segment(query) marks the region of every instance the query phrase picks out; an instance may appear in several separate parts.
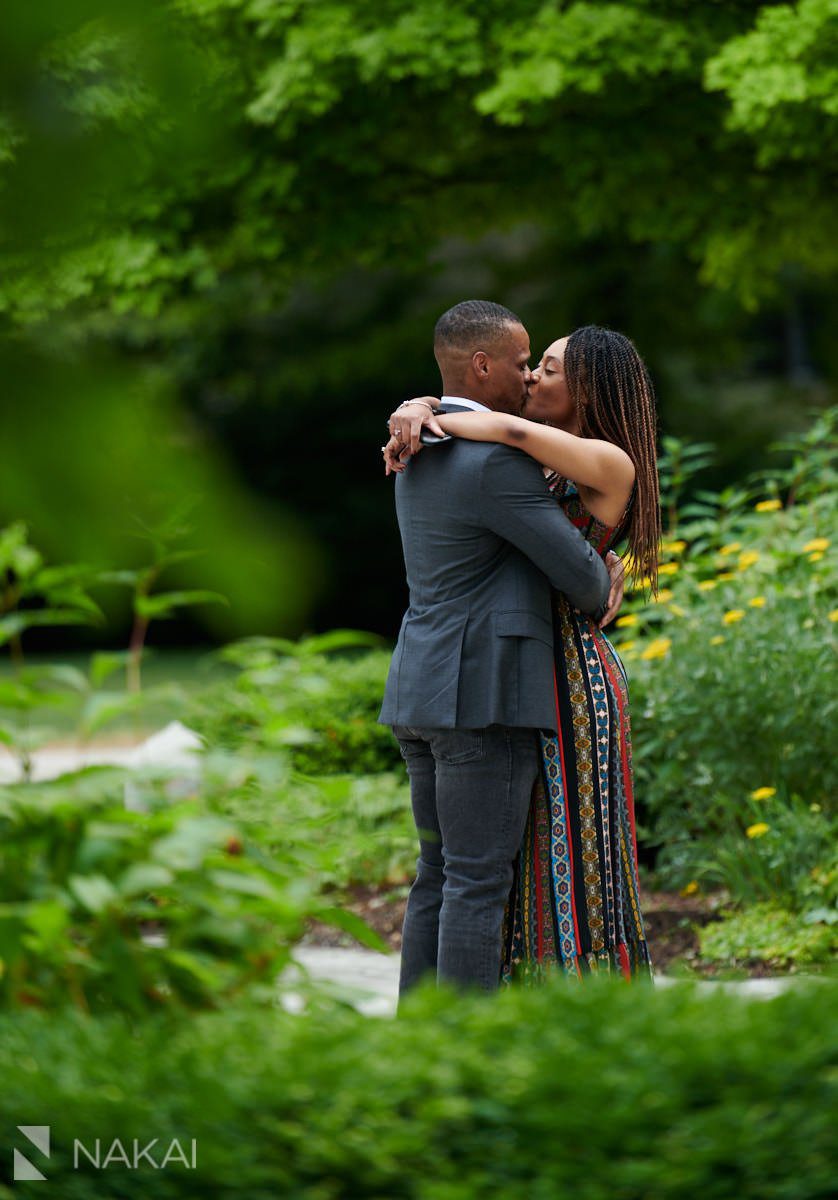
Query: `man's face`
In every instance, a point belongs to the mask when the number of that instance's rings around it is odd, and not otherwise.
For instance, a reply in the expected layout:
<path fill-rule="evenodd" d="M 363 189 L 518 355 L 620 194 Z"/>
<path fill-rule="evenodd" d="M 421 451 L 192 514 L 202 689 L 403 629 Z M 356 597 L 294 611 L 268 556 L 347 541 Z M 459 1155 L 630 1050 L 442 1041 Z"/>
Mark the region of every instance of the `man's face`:
<path fill-rule="evenodd" d="M 489 375 L 487 397 L 496 411 L 519 414 L 526 399 L 528 386 L 530 380 L 529 361 L 531 354 L 529 336 L 522 325 L 510 325 L 506 336 L 496 345 L 488 356 Z"/>

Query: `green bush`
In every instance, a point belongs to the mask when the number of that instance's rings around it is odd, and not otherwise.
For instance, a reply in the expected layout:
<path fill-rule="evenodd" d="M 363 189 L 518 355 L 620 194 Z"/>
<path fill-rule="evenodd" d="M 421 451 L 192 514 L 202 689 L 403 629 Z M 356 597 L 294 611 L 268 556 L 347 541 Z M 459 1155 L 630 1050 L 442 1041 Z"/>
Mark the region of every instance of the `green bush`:
<path fill-rule="evenodd" d="M 342 889 L 354 884 L 398 883 L 406 879 L 414 868 L 417 845 L 405 772 L 381 772 L 371 775 L 327 775 L 316 778 L 297 776 L 283 759 L 265 752 L 250 754 L 248 758 L 212 753 L 206 760 L 202 794 L 207 805 L 235 821 L 271 858 L 292 856 L 301 874 L 317 880 L 320 887 Z"/>
<path fill-rule="evenodd" d="M 761 963 L 773 971 L 824 966 L 834 961 L 838 950 L 838 926 L 830 919 L 818 919 L 818 910 L 814 910 L 807 918 L 783 909 L 772 903 L 759 903 L 742 911 L 728 913 L 723 920 L 706 925 L 699 933 L 700 953 L 703 961 L 731 968 L 750 967 Z"/>
<path fill-rule="evenodd" d="M 304 856 L 290 847 L 269 856 L 205 801 L 168 802 L 162 781 L 132 776 L 131 784 L 156 811 L 140 813 L 123 808 L 126 773 L 110 769 L 90 769 L 46 784 L 24 784 L 5 789 L 0 804 L 0 1008 L 27 1005 L 50 1008 L 72 1003 L 84 1011 L 122 1010 L 137 1013 L 150 1008 L 214 1006 L 256 986 L 272 1000 L 276 974 L 288 960 L 291 946 L 302 937 L 308 915 L 348 922 L 319 899 L 321 878 L 304 870 Z"/>
<path fill-rule="evenodd" d="M 187 718 L 189 724 L 207 737 L 211 744 L 228 748 L 250 747 L 287 750 L 297 771 L 317 775 L 344 773 L 368 774 L 391 770 L 402 762 L 390 729 L 377 724 L 390 655 L 381 649 L 358 653 L 358 645 L 380 642 L 372 635 L 338 631 L 332 634 L 293 644 L 280 639 L 248 639 L 225 647 L 222 658 L 239 668 L 238 676 L 203 695 Z"/>
<path fill-rule="evenodd" d="M 819 1200 L 835 1193 L 836 1026 L 823 1020 L 833 998 L 830 983 L 800 987 L 768 1002 L 697 993 L 687 984 L 663 990 L 592 981 L 583 987 L 558 980 L 540 990 L 508 993 L 490 1002 L 435 991 L 417 997 L 403 1021 L 374 1021 L 328 1004 L 302 1018 L 235 1008 L 184 1022 L 147 1021 L 138 1033 L 119 1020 L 33 1014 L 0 1017 L 0 1112 L 5 1130 L 24 1123 L 50 1124 L 52 1153 L 49 1163 L 27 1147 L 50 1180 L 48 1192 L 65 1200 L 116 1197 L 272 1200 L 472 1200 L 476 1197 L 599 1200 Z M 155 1139 L 158 1158 L 175 1137 L 189 1150 L 197 1140 L 197 1169 L 112 1166 L 96 1172 L 82 1155 L 79 1170 L 72 1170 L 73 1139 L 88 1146 Z M 1 1198 L 35 1195 L 35 1183 L 0 1187 Z"/>
<path fill-rule="evenodd" d="M 638 807 L 645 838 L 660 846 L 656 866 L 662 882 L 682 886 L 693 880 L 726 888 L 734 899 L 751 903 L 774 898 L 798 912 L 834 903 L 834 896 L 813 895 L 812 874 L 827 878 L 836 862 L 834 797 L 838 788 L 838 763 L 832 749 L 838 700 L 833 685 L 838 569 L 830 538 L 838 513 L 832 465 L 834 415 L 827 415 L 805 440 L 805 463 L 760 482 L 759 489 L 700 496 L 681 510 L 680 523 L 666 540 L 659 601 L 651 604 L 638 592 L 619 619 L 613 640 L 629 669 Z"/>

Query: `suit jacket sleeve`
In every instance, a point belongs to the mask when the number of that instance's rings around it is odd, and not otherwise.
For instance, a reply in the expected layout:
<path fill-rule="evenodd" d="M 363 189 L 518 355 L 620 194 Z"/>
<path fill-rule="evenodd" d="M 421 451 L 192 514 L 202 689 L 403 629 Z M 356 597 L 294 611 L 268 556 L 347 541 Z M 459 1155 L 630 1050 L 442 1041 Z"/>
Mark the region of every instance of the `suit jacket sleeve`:
<path fill-rule="evenodd" d="M 604 612 L 610 588 L 609 574 L 599 555 L 571 523 L 547 489 L 541 469 L 535 461 L 520 451 L 498 445 L 484 461 L 479 487 L 482 521 L 487 527 L 517 547 L 541 569 L 554 588 L 564 593 L 573 606 L 596 617 Z"/>

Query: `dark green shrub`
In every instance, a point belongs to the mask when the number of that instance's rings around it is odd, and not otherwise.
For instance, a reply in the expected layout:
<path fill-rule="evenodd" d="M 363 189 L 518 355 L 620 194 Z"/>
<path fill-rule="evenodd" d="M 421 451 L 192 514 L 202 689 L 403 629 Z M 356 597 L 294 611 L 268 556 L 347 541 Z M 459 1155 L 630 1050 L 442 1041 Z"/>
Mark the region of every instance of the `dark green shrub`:
<path fill-rule="evenodd" d="M 228 646 L 222 656 L 240 669 L 236 678 L 203 694 L 186 720 L 214 745 L 224 747 L 284 748 L 290 753 L 293 766 L 302 773 L 317 775 L 340 773 L 367 774 L 391 770 L 402 762 L 390 729 L 376 724 L 391 654 L 381 650 L 353 651 L 350 638 L 379 642 L 371 635 L 351 634 L 341 641 L 338 634 L 294 644 L 278 639 L 251 639 Z M 343 653 L 323 652 L 331 637 L 338 637 L 334 647 Z"/>
<path fill-rule="evenodd" d="M 539 990 L 507 994 L 489 1002 L 433 992 L 418 997 L 403 1021 L 374 1021 L 330 1005 L 303 1017 L 237 1008 L 175 1024 L 155 1019 L 132 1031 L 120 1020 L 32 1014 L 0 1017 L 0 1115 L 11 1138 L 17 1124 L 50 1124 L 53 1156 L 44 1165 L 51 1195 L 70 1200 L 202 1198 L 206 1200 L 471 1200 L 483 1196 L 507 1200 L 686 1200 L 820 1200 L 835 1193 L 836 1026 L 823 1018 L 834 1001 L 832 983 L 797 988 L 769 1002 L 721 994 L 701 995 L 685 984 L 662 991 L 611 983 L 567 984 L 559 980 Z M 197 1139 L 197 1167 L 140 1168 L 72 1169 L 73 1138 L 91 1146 L 97 1137 L 103 1142 L 158 1139 L 157 1154 L 176 1137 L 186 1146 Z M 0 1187 L 2 1198 L 36 1195 L 37 1183 Z"/>

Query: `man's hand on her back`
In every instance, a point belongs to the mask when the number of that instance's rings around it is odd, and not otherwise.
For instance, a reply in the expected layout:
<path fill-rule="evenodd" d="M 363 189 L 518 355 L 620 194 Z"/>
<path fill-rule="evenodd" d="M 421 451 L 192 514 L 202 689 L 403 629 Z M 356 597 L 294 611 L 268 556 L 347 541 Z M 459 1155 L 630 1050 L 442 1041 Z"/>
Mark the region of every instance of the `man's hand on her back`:
<path fill-rule="evenodd" d="M 403 470 L 407 460 L 423 448 L 420 439 L 422 429 L 426 427 L 437 436 L 444 437 L 444 433 L 434 414 L 433 409 L 438 403 L 438 397 L 421 397 L 406 403 L 392 413 L 388 421 L 390 439 L 382 449 L 386 475 Z"/>
<path fill-rule="evenodd" d="M 599 629 L 603 628 L 615 619 L 622 604 L 625 584 L 625 568 L 621 558 L 610 550 L 604 559 L 611 581 L 611 587 L 608 598 L 606 611 L 599 623 Z"/>

